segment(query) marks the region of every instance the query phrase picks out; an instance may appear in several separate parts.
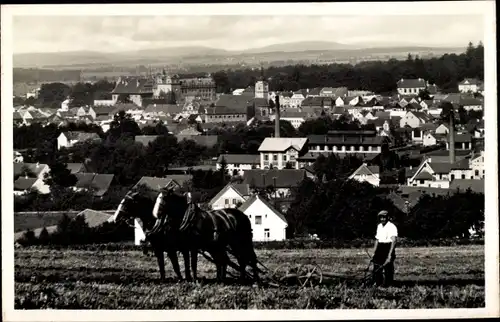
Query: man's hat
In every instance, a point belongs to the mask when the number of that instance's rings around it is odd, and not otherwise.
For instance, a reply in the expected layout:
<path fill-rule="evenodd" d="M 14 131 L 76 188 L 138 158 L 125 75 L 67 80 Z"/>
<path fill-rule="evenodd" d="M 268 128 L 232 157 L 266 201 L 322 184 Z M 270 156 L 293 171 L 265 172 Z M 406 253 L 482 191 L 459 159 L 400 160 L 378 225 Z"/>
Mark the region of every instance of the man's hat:
<path fill-rule="evenodd" d="M 385 210 L 383 210 L 378 213 L 378 217 L 384 216 L 388 216 L 388 212 Z"/>

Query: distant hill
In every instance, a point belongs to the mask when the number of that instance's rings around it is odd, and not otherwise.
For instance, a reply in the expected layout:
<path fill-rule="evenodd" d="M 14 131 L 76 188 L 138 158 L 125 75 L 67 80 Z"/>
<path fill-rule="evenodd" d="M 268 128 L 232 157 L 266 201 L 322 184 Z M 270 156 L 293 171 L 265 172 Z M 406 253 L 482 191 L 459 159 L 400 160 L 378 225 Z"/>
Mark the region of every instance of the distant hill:
<path fill-rule="evenodd" d="M 253 53 L 260 53 L 283 52 L 291 52 L 314 51 L 327 51 L 343 49 L 360 49 L 359 46 L 352 45 L 348 45 L 335 42 L 317 41 L 304 41 L 302 42 L 298 42 L 278 44 L 257 48 L 250 49 L 242 51 L 242 53 L 250 54 Z"/>
<path fill-rule="evenodd" d="M 91 67 L 123 67 L 155 65 L 180 64 L 184 65 L 209 64 L 233 64 L 237 62 L 248 64 L 254 64 L 259 61 L 314 61 L 327 59 L 362 60 L 377 55 L 385 59 L 389 57 L 400 57 L 406 53 L 429 54 L 441 55 L 445 53 L 462 53 L 466 48 L 445 48 L 441 47 L 403 46 L 379 47 L 341 44 L 336 42 L 316 41 L 307 41 L 272 45 L 264 47 L 237 51 L 232 51 L 201 46 L 190 46 L 141 50 L 111 53 L 92 51 L 16 54 L 13 58 L 14 67 L 21 68 L 48 68 L 57 69 L 68 68 L 83 69 Z"/>

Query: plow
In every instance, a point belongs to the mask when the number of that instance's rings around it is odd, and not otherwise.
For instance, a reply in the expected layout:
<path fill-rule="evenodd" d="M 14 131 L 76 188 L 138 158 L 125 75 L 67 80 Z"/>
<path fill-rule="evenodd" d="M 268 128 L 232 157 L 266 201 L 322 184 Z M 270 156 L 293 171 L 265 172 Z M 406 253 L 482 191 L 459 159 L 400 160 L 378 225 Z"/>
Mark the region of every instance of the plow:
<path fill-rule="evenodd" d="M 263 275 L 259 278 L 260 283 L 272 287 L 292 286 L 294 285 L 302 288 L 313 287 L 336 280 L 350 281 L 362 287 L 373 285 L 373 277 L 376 272 L 382 268 L 382 266 L 372 272 L 369 271 L 373 263 L 370 257 L 369 264 L 363 272 L 359 274 L 350 276 L 343 275 L 339 275 L 334 272 L 324 271 L 318 264 L 313 262 L 300 264 L 282 263 L 272 270 L 268 269 L 261 261 L 257 260 L 259 275 Z M 240 271 L 240 266 L 229 257 L 228 266 L 238 272 Z M 210 262 L 216 264 L 207 252 L 201 251 L 201 255 Z M 246 270 L 246 277 L 251 280 L 255 280 L 255 276 L 253 272 Z M 239 276 L 228 270 L 227 274 L 234 278 Z M 228 247 L 227 251 L 230 255 L 234 255 Z"/>

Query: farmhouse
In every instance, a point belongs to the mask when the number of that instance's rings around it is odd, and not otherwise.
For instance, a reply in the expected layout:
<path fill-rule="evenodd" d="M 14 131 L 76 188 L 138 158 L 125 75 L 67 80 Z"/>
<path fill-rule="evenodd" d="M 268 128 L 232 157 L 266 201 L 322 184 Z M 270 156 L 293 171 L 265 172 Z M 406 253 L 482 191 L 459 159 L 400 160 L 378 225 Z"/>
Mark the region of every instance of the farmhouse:
<path fill-rule="evenodd" d="M 255 194 L 239 207 L 239 210 L 247 215 L 251 222 L 253 238 L 254 241 L 280 241 L 286 239 L 286 229 L 288 225 L 286 218 L 278 211 L 263 197 Z"/>

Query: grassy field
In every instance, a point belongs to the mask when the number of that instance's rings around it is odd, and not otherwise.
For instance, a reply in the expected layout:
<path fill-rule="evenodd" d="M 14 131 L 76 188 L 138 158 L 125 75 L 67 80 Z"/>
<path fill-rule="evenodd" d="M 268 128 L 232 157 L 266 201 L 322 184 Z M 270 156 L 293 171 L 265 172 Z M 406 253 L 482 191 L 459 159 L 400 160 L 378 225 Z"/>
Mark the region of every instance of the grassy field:
<path fill-rule="evenodd" d="M 105 251 L 97 252 L 77 250 L 17 249 L 15 255 L 15 309 L 43 309 L 47 308 L 62 309 L 291 309 L 380 308 L 466 308 L 484 307 L 484 246 L 462 246 L 457 247 L 409 248 L 397 250 L 395 285 L 388 288 L 362 288 L 351 281 L 339 279 L 331 279 L 318 286 L 301 289 L 296 286 L 270 287 L 237 285 L 231 282 L 225 285 L 214 283 L 215 266 L 200 258 L 199 276 L 205 278 L 198 283 L 177 282 L 170 264 L 166 263 L 168 281 L 160 284 L 156 259 L 139 251 Z M 323 271 L 345 276 L 363 275 L 369 260 L 364 249 L 339 250 L 335 249 L 317 250 L 259 250 L 256 255 L 272 272 L 280 263 L 317 263 Z"/>

